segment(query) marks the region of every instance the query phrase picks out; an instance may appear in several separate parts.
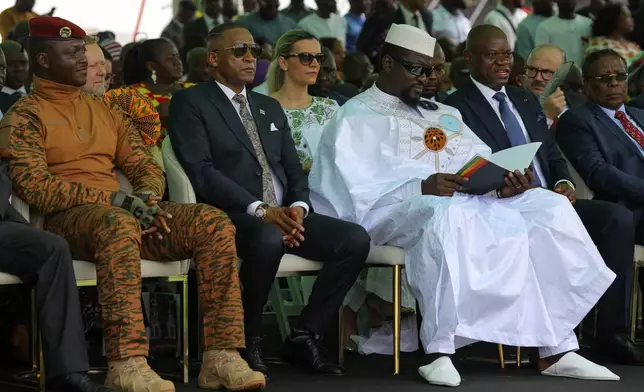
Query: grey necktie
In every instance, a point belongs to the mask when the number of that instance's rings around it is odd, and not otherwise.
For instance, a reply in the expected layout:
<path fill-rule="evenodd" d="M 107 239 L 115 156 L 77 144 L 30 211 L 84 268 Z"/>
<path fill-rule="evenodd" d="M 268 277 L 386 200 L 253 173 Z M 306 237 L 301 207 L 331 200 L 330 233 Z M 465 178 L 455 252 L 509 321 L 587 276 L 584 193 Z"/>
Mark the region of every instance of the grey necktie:
<path fill-rule="evenodd" d="M 238 94 L 233 97 L 233 101 L 240 105 L 240 114 L 242 121 L 242 123 L 250 139 L 257 156 L 259 162 L 262 169 L 262 184 L 263 192 L 262 201 L 271 206 L 278 206 L 276 196 L 269 165 L 266 158 L 259 136 L 256 124 L 248 109 L 246 98 L 243 94 Z"/>

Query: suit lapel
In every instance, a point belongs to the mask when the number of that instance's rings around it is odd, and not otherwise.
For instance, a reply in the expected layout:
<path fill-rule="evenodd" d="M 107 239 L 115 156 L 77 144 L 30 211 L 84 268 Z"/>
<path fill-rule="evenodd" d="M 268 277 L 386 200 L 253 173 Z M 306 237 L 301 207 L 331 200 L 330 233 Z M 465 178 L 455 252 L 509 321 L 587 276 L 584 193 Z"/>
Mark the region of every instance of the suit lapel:
<path fill-rule="evenodd" d="M 601 108 L 597 105 L 593 103 L 589 103 L 590 109 L 593 113 L 601 128 L 608 129 L 613 133 L 615 137 L 621 141 L 625 146 L 628 149 L 639 157 L 644 160 L 644 157 L 628 134 L 624 131 L 603 112 Z M 627 108 L 627 112 L 631 118 L 635 119 L 635 117 L 631 116 Z"/>
<path fill-rule="evenodd" d="M 482 132 L 486 132 L 493 138 L 497 145 L 495 146 L 489 146 L 495 151 L 502 150 L 509 147 L 510 143 L 503 125 L 489 103 L 471 80 L 468 79 L 464 87 L 467 98 L 466 102 L 471 108 L 473 112 L 478 116 L 483 127 L 480 131 Z"/>
<path fill-rule="evenodd" d="M 244 127 L 236 109 L 225 94 L 214 80 L 211 83 L 212 87 L 211 92 L 212 90 L 211 100 L 214 102 L 215 106 L 219 111 L 224 120 L 233 133 L 239 140 L 251 153 L 257 160 L 257 157 L 251 141 Z"/>
<path fill-rule="evenodd" d="M 532 142 L 543 142 L 537 153 L 540 160 L 541 168 L 546 172 L 548 167 L 548 160 L 546 142 L 543 136 L 547 137 L 549 135 L 544 135 L 538 131 L 537 113 L 534 113 L 534 110 L 527 98 L 521 96 L 511 89 L 506 89 L 509 98 L 519 113 L 520 117 L 518 120 L 524 124 L 529 137 Z M 544 131 L 548 132 L 547 123 Z M 544 115 L 544 122 L 545 120 L 545 113 Z"/>
<path fill-rule="evenodd" d="M 267 121 L 265 111 L 259 107 L 255 99 L 253 99 L 251 92 L 247 90 L 247 95 L 252 114 L 256 124 L 257 130 L 267 159 L 271 164 L 274 162 L 270 162 L 270 156 L 267 152 L 269 138 L 267 137 L 270 130 L 270 123 Z"/>

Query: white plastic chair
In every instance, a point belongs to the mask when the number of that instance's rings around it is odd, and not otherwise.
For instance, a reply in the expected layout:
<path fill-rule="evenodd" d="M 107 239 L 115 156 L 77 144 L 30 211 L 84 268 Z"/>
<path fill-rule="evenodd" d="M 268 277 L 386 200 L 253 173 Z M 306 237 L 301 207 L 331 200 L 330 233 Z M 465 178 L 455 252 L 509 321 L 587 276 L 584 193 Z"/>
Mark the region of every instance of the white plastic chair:
<path fill-rule="evenodd" d="M 394 272 L 393 294 L 394 322 L 394 374 L 399 374 L 400 352 L 400 319 L 401 297 L 401 273 L 405 260 L 404 251 L 400 248 L 389 246 L 374 246 L 371 250 L 367 261 L 368 267 L 392 267 Z M 163 141 L 162 152 L 166 170 L 170 199 L 177 202 L 186 203 L 196 203 L 196 196 L 189 180 L 178 160 L 171 145 L 170 137 Z M 314 261 L 291 255 L 285 255 L 282 260 L 276 277 L 286 277 L 310 275 L 318 271 L 322 268 L 323 263 Z M 272 293 L 275 304 L 278 322 L 288 326 L 288 314 L 284 310 L 280 311 L 281 301 L 275 295 L 281 291 L 275 282 Z M 342 321 L 340 320 L 339 346 L 338 350 L 339 356 L 339 364 L 343 363 L 343 356 Z"/>
<path fill-rule="evenodd" d="M 181 283 L 182 294 L 182 376 L 184 384 L 189 383 L 188 322 L 188 273 L 190 264 L 190 260 L 185 260 L 170 262 L 160 262 L 148 260 L 141 260 L 141 267 L 142 279 L 154 279 L 169 282 Z M 94 263 L 80 260 L 73 260 L 74 270 L 78 288 L 79 287 L 97 286 L 96 267 Z M 44 217 L 33 209 L 30 210 L 26 204 L 14 195 L 12 198 L 12 204 L 30 223 L 32 227 L 43 229 Z M 129 193 L 132 193 L 132 186 L 124 175 L 119 171 L 117 171 L 117 177 L 121 185 L 121 189 Z M 44 366 L 41 361 L 40 372 L 40 377 L 43 381 Z M 42 350 L 39 355 L 42 357 Z"/>

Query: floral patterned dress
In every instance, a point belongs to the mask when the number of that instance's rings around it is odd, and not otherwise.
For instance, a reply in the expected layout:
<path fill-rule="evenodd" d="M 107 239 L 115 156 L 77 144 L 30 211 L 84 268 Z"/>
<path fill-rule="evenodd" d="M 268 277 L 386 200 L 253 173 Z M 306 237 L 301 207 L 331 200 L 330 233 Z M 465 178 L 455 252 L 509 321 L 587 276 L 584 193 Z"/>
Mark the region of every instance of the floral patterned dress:
<path fill-rule="evenodd" d="M 335 112 L 339 107 L 336 101 L 327 98 L 317 97 L 313 97 L 312 103 L 308 107 L 299 109 L 292 109 L 284 108 L 291 130 L 298 156 L 304 170 L 307 175 L 310 170 L 313 156 L 325 125 L 332 117 Z"/>
<path fill-rule="evenodd" d="M 585 52 L 586 56 L 592 52 L 604 49 L 611 49 L 615 51 L 623 57 L 629 65 L 638 59 L 642 53 L 641 47 L 636 42 L 614 40 L 603 36 L 594 37 L 589 40 L 588 46 Z"/>

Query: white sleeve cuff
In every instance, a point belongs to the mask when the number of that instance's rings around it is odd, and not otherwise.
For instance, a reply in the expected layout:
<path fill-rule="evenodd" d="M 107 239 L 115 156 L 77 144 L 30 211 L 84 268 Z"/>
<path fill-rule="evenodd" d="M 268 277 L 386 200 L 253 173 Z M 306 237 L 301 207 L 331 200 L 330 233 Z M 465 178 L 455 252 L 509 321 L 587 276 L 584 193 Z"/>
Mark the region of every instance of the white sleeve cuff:
<path fill-rule="evenodd" d="M 553 189 L 557 187 L 560 183 L 566 183 L 574 190 L 572 191 L 576 191 L 576 189 L 573 183 L 567 180 L 563 179 L 558 181 L 557 181 L 554 186 Z"/>
<path fill-rule="evenodd" d="M 263 202 L 258 200 L 250 204 L 247 208 L 247 214 L 254 216 L 257 209 L 262 203 Z"/>
<path fill-rule="evenodd" d="M 305 219 L 308 215 L 309 213 L 309 208 L 308 204 L 304 202 L 299 201 L 294 203 L 289 207 L 302 207 L 305 211 L 305 216 L 304 214 Z"/>

